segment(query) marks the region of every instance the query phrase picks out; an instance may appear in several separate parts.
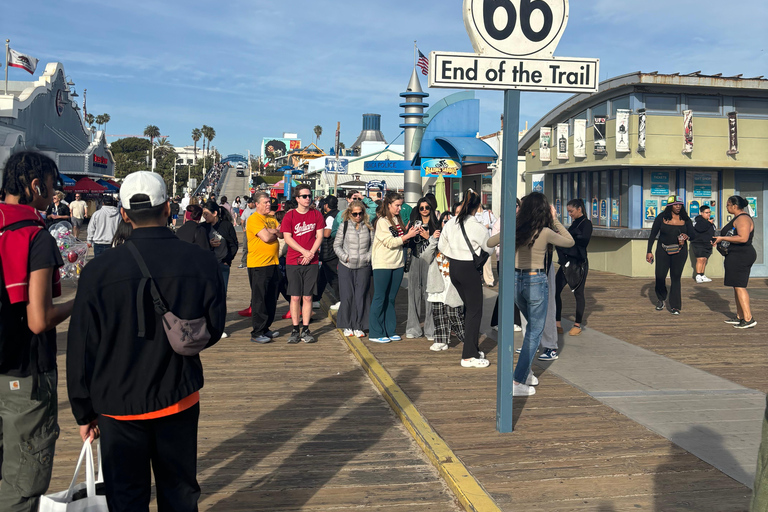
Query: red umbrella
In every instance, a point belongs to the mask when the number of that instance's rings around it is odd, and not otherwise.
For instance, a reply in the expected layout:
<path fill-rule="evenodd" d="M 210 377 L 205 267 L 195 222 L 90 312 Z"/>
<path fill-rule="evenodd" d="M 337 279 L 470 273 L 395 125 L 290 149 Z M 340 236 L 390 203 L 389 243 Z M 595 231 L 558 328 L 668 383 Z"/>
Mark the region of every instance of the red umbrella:
<path fill-rule="evenodd" d="M 84 177 L 77 181 L 75 185 L 64 187 L 66 191 L 78 193 L 100 193 L 105 192 L 107 188 L 97 183 L 88 177 Z"/>

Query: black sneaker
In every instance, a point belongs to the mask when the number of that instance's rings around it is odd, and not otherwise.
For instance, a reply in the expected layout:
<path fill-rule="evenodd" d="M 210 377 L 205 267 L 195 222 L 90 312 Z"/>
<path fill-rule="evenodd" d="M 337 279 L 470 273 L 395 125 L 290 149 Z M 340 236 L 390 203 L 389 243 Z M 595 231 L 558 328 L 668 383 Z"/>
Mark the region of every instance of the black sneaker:
<path fill-rule="evenodd" d="M 664 302 L 660 300 L 658 301 L 657 302 L 655 310 L 660 311 L 664 309 Z"/>
<path fill-rule="evenodd" d="M 301 340 L 301 334 L 299 330 L 293 330 L 287 342 L 289 344 L 296 344 L 300 342 Z"/>
<path fill-rule="evenodd" d="M 675 308 L 671 308 L 670 312 L 671 312 L 672 315 L 680 315 L 680 310 L 679 310 Z"/>
<path fill-rule="evenodd" d="M 749 321 L 745 321 L 747 320 L 742 319 L 738 325 L 734 325 L 735 328 L 740 329 L 745 329 L 754 327 L 757 323 L 755 319 L 753 318 Z"/>
<path fill-rule="evenodd" d="M 305 329 L 301 334 L 301 340 L 305 343 L 315 343 L 316 341 L 315 337 L 313 336 L 309 330 L 310 329 Z"/>
<path fill-rule="evenodd" d="M 733 325 L 735 326 L 740 324 L 743 320 L 737 317 L 736 318 L 730 319 L 728 319 L 724 321 L 726 324 Z"/>

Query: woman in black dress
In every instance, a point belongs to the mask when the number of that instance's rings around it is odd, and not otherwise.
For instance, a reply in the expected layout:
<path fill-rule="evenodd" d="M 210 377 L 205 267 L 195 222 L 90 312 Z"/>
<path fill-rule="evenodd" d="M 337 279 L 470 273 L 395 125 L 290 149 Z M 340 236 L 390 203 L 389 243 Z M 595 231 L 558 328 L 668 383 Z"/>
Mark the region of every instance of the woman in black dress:
<path fill-rule="evenodd" d="M 737 308 L 737 315 L 735 319 L 729 319 L 725 322 L 737 328 L 744 329 L 754 327 L 757 323 L 752 316 L 751 312 L 749 295 L 747 289 L 751 268 L 756 260 L 756 251 L 752 244 L 754 233 L 754 222 L 747 211 L 748 203 L 742 196 L 730 196 L 726 204 L 726 210 L 735 217 L 721 230 L 721 235 L 713 238 L 713 243 L 725 257 L 725 272 L 724 285 L 733 287 Z"/>
<path fill-rule="evenodd" d="M 656 248 L 655 289 L 657 297 L 656 310 L 660 311 L 664 309 L 664 302 L 667 298 L 666 277 L 668 273 L 671 278 L 671 285 L 669 293 L 669 300 L 670 312 L 674 315 L 679 315 L 681 308 L 681 278 L 683 270 L 688 258 L 687 240 L 693 236 L 695 232 L 691 221 L 683 206 L 683 201 L 676 196 L 670 196 L 664 212 L 655 219 L 648 242 L 646 259 L 649 264 L 654 264 L 653 245 L 658 235 L 659 241 Z"/>

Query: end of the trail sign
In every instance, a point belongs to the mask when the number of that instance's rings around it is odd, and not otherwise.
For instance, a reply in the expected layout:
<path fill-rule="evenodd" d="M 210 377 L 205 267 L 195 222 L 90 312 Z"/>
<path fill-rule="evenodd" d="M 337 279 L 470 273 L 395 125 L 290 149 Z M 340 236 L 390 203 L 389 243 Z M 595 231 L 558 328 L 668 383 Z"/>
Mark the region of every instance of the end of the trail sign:
<path fill-rule="evenodd" d="M 431 52 L 430 59 L 429 87 L 440 88 L 454 88 L 540 91 L 580 93 L 589 93 L 597 91 L 599 75 L 599 59 L 567 58 L 550 57 L 538 59 L 534 58 L 500 57 L 483 56 L 469 53 Z"/>

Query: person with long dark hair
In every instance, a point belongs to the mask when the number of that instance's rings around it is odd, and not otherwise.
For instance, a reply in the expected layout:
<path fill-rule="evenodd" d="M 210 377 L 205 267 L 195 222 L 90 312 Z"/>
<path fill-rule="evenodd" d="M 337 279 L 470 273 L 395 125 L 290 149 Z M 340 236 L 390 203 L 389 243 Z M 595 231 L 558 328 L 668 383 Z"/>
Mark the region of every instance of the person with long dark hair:
<path fill-rule="evenodd" d="M 584 264 L 584 276 L 581 283 L 574 289 L 572 289 L 576 303 L 576 309 L 574 323 L 569 332 L 569 336 L 578 336 L 581 332 L 581 327 L 586 303 L 584 291 L 588 270 L 587 247 L 592 236 L 593 226 L 585 214 L 586 210 L 582 199 L 571 199 L 567 204 L 567 211 L 572 220 L 568 230 L 575 242 L 574 246 L 569 248 L 558 248 L 559 266 L 556 276 L 556 291 L 555 296 L 557 333 L 563 333 L 561 324 L 562 308 L 561 294 L 566 284 L 564 269 L 565 264 Z M 549 349 L 538 359 L 549 360 L 557 359 L 557 350 Z"/>
<path fill-rule="evenodd" d="M 487 245 L 489 234 L 487 229 L 474 217 L 481 207 L 481 196 L 472 190 L 468 189 L 455 217 L 446 223 L 438 243 L 438 250 L 450 260 L 450 280 L 458 292 L 465 307 L 465 336 L 461 363 L 461 367 L 486 368 L 490 363 L 479 349 L 480 322 L 482 317 L 483 299 L 481 268 L 477 268 L 474 259 L 484 251 L 489 254 L 494 250 Z"/>
<path fill-rule="evenodd" d="M 654 221 L 648 241 L 646 261 L 650 264 L 654 264 L 654 256 L 652 251 L 654 242 L 658 235 L 658 242 L 656 250 L 655 285 L 655 290 L 657 298 L 656 310 L 660 311 L 664 309 L 667 298 L 666 275 L 670 274 L 671 282 L 669 293 L 669 300 L 670 312 L 674 315 L 679 315 L 682 307 L 681 288 L 681 279 L 683 270 L 688 259 L 687 240 L 695 234 L 694 227 L 684 207 L 683 201 L 675 195 L 669 197 L 666 208 Z"/>
<path fill-rule="evenodd" d="M 428 340 L 433 341 L 435 328 L 432 312 L 432 303 L 427 301 L 427 292 L 426 292 L 429 262 L 422 257 L 432 237 L 439 238 L 438 220 L 430 201 L 424 197 L 417 202 L 417 206 L 412 211 L 408 227 L 417 227 L 420 235 L 410 240 L 407 248 L 410 252 L 410 261 L 406 264 L 408 276 L 408 313 L 406 327 L 406 339 L 420 338 L 422 334 L 422 328 L 420 320 L 420 314 L 423 304 L 425 312 L 423 334 Z"/>
<path fill-rule="evenodd" d="M 725 321 L 737 328 L 744 329 L 754 327 L 757 323 L 751 312 L 749 295 L 747 291 L 751 268 L 756 260 L 756 251 L 752 243 L 754 235 L 754 222 L 747 210 L 748 206 L 747 200 L 735 194 L 727 199 L 726 208 L 729 214 L 733 215 L 733 219 L 723 228 L 720 235 L 713 238 L 713 245 L 719 244 L 719 248 L 725 253 L 725 272 L 724 285 L 733 287 L 737 309 L 736 317 Z"/>
<path fill-rule="evenodd" d="M 523 344 L 514 373 L 513 382 L 513 396 L 529 396 L 535 394 L 534 386 L 538 384 L 538 380 L 531 371 L 531 365 L 539 346 L 544 329 L 548 310 L 549 290 L 545 259 L 550 244 L 559 247 L 572 247 L 574 243 L 573 237 L 558 220 L 555 208 L 549 204 L 546 196 L 536 191 L 523 198 L 516 223 L 515 301 L 527 323 Z"/>
<path fill-rule="evenodd" d="M 232 262 L 239 248 L 239 242 L 232 221 L 232 217 L 227 209 L 220 205 L 217 205 L 215 201 L 210 200 L 205 203 L 203 210 L 203 217 L 206 222 L 205 226 L 208 232 L 208 238 L 211 240 L 216 239 L 220 244 L 215 246 L 211 243 L 213 250 L 216 255 L 220 265 L 225 286 L 225 292 L 227 291 L 230 272 Z"/>
<path fill-rule="evenodd" d="M 408 231 L 399 215 L 404 199 L 398 192 L 390 191 L 385 196 L 378 209 L 374 229 L 374 239 L 371 258 L 373 271 L 374 293 L 369 321 L 369 340 L 378 343 L 387 343 L 402 339 L 396 332 L 395 299 L 404 275 L 405 258 L 404 245 L 411 239 L 419 235 L 419 230 L 412 226 Z"/>

